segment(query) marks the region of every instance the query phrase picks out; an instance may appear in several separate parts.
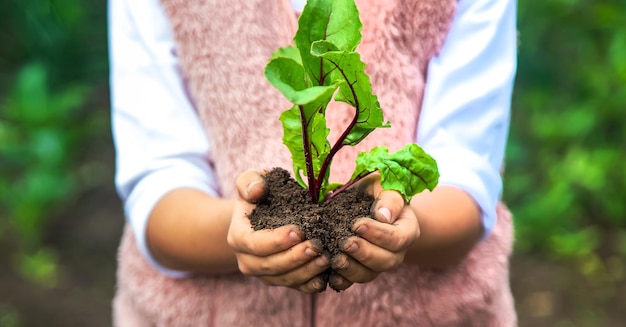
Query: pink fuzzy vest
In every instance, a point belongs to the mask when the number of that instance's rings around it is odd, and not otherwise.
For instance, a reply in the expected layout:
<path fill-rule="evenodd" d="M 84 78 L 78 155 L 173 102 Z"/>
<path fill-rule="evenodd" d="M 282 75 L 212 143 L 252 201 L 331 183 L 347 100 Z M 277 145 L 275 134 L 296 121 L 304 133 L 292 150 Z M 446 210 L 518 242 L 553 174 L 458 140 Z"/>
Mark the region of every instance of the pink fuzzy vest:
<path fill-rule="evenodd" d="M 513 241 L 511 215 L 503 205 L 498 205 L 498 223 L 489 237 L 474 248 L 462 263 L 442 271 L 404 265 L 391 272 L 382 274 L 372 283 L 355 285 L 343 292 L 328 291 L 310 296 L 287 288 L 265 286 L 256 279 L 237 274 L 209 277 L 196 277 L 177 280 L 164 276 L 151 267 L 138 251 L 132 232 L 127 227 L 119 251 L 118 288 L 114 304 L 114 321 L 116 326 L 311 326 L 313 321 L 318 326 L 458 326 L 503 327 L 516 325 L 516 317 L 508 280 L 508 261 Z M 291 105 L 264 79 L 263 69 L 273 50 L 290 43 L 296 29 L 296 18 L 288 0 L 161 0 L 174 30 L 183 72 L 203 123 L 212 142 L 212 161 L 225 197 L 234 196 L 234 178 L 247 168 L 291 167 L 289 153 L 281 143 L 282 131 L 278 116 Z M 427 62 L 442 46 L 454 13 L 456 0 L 365 0 L 357 2 L 363 23 L 363 41 L 359 49 L 385 114 L 393 127 L 374 132 L 359 147 L 341 150 L 330 180 L 344 182 L 350 174 L 356 153 L 378 145 L 388 145 L 392 151 L 414 140 L 426 77 Z M 338 131 L 350 116 L 339 104 L 333 104 L 328 110 L 331 130 Z"/>

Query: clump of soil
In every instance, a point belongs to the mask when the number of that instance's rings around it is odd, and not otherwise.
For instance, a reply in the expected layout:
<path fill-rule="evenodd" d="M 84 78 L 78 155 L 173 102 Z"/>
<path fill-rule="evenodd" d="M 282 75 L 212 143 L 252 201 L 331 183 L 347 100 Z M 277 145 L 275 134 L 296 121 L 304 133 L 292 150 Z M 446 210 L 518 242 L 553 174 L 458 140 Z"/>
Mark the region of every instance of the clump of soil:
<path fill-rule="evenodd" d="M 257 203 L 257 208 L 248 216 L 255 230 L 273 228 L 293 224 L 298 226 L 304 231 L 306 239 L 317 239 L 321 241 L 324 247 L 324 251 L 329 253 L 331 257 L 340 252 L 340 245 L 343 240 L 353 235 L 352 227 L 356 219 L 361 217 L 370 216 L 370 211 L 374 198 L 354 188 L 350 188 L 338 194 L 331 200 L 319 204 L 313 203 L 308 191 L 304 189 L 290 176 L 289 172 L 281 168 L 274 168 L 266 176 L 268 191 L 266 197 Z M 329 269 L 323 274 L 326 281 L 330 275 L 333 269 Z"/>

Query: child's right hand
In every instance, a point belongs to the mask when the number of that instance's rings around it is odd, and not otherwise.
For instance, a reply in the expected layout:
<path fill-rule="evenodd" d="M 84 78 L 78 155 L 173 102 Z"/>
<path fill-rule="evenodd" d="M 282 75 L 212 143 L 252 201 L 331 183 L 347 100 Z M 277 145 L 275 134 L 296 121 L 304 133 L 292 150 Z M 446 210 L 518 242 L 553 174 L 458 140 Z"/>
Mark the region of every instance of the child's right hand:
<path fill-rule="evenodd" d="M 307 293 L 319 292 L 325 287 L 325 283 L 319 275 L 329 267 L 329 258 L 322 254 L 322 243 L 317 240 L 308 240 L 303 242 L 303 232 L 294 225 L 284 226 L 280 228 L 254 231 L 247 215 L 255 208 L 255 203 L 265 195 L 267 191 L 263 174 L 257 171 L 247 171 L 238 176 L 236 183 L 239 196 L 235 206 L 226 241 L 235 252 L 239 269 L 243 274 L 257 277 L 266 284 L 276 286 L 285 286 Z"/>

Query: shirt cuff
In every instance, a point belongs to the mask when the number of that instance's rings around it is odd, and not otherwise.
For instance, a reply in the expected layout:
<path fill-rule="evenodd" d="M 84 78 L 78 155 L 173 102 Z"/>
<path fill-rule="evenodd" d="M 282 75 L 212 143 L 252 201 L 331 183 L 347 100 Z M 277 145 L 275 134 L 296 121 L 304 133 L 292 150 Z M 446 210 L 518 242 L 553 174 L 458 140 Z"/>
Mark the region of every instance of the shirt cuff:
<path fill-rule="evenodd" d="M 165 195 L 171 191 L 178 188 L 193 188 L 204 192 L 212 196 L 218 196 L 215 187 L 211 187 L 211 178 L 206 176 L 207 172 L 203 171 L 193 164 L 179 160 L 181 161 L 164 168 L 153 172 L 143 178 L 133 189 L 125 203 L 125 214 L 130 224 L 136 239 L 138 247 L 141 253 L 154 268 L 167 276 L 174 278 L 182 278 L 190 276 L 192 272 L 174 270 L 165 267 L 155 260 L 147 245 L 146 234 L 147 225 L 149 217 L 157 202 Z"/>
<path fill-rule="evenodd" d="M 446 185 L 456 187 L 468 193 L 476 203 L 482 212 L 482 223 L 484 230 L 481 240 L 485 239 L 492 231 L 497 221 L 496 209 L 502 187 L 502 179 L 499 173 L 499 169 L 495 169 L 486 158 L 481 157 L 477 154 L 462 147 L 452 149 L 448 148 L 444 149 L 429 149 L 428 152 L 437 162 L 440 176 L 438 185 Z"/>

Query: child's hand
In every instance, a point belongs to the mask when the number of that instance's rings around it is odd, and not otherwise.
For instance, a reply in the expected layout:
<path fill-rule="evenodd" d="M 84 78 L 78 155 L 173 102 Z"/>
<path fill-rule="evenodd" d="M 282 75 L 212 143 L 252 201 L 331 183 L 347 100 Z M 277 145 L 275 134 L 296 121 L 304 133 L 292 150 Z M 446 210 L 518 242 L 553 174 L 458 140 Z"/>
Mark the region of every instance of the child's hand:
<path fill-rule="evenodd" d="M 342 245 L 343 253 L 335 256 L 331 259 L 332 268 L 338 273 L 332 275 L 329 282 L 332 287 L 337 290 L 345 290 L 354 283 L 364 283 L 372 281 L 381 273 L 395 268 L 404 261 L 405 255 L 410 245 L 419 237 L 420 231 L 418 222 L 414 212 L 397 191 L 383 191 L 376 175 L 359 185 L 375 196 L 376 200 L 372 207 L 372 215 L 377 219 L 365 218 L 358 219 L 352 228 L 358 236 L 349 237 Z"/>
<path fill-rule="evenodd" d="M 303 232 L 293 225 L 267 230 L 254 231 L 248 218 L 248 214 L 255 208 L 254 203 L 263 197 L 267 191 L 263 174 L 256 171 L 247 171 L 240 175 L 236 182 L 239 198 L 235 206 L 227 238 L 228 243 L 234 250 L 237 258 L 239 270 L 246 275 L 257 277 L 266 284 L 276 286 L 286 286 L 308 293 L 320 292 L 326 285 L 319 275 L 329 267 L 329 259 L 322 254 L 322 244 L 317 240 L 310 240 L 303 242 Z"/>

